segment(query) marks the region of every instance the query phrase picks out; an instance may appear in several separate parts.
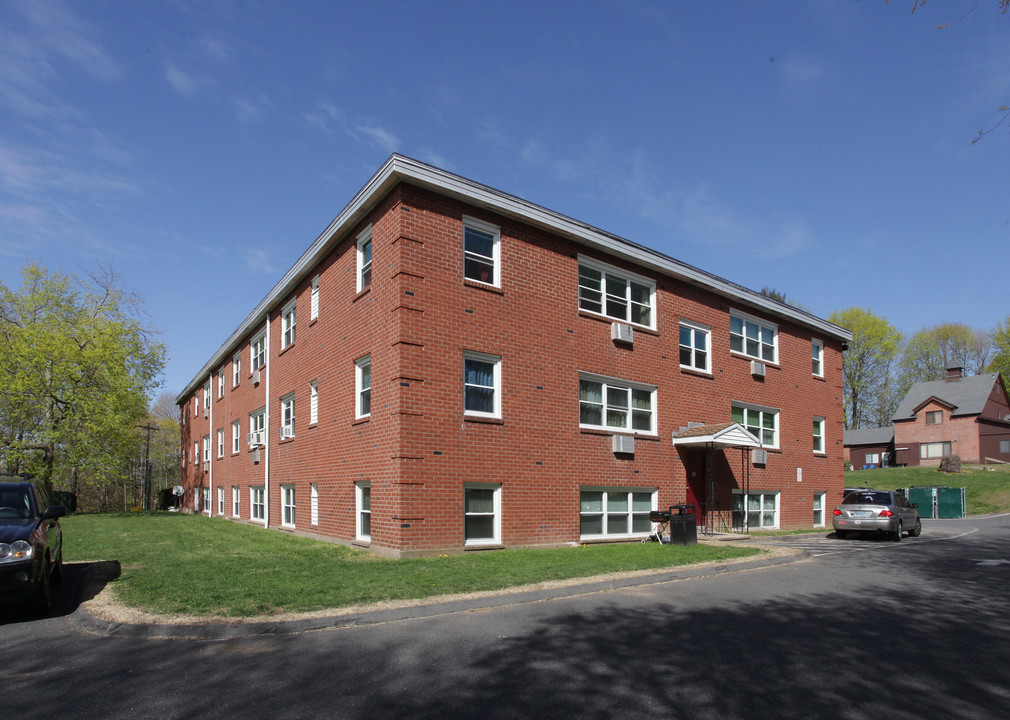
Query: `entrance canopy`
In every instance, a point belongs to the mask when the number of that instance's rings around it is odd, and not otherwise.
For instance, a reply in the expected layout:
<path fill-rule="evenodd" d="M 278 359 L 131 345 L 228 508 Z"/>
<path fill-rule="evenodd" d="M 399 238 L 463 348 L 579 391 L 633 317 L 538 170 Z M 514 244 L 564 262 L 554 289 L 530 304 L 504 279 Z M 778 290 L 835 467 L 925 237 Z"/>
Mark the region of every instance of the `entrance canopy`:
<path fill-rule="evenodd" d="M 732 422 L 717 424 L 701 425 L 673 434 L 672 441 L 675 446 L 722 449 L 731 448 L 762 448 L 761 442 L 740 423 Z"/>

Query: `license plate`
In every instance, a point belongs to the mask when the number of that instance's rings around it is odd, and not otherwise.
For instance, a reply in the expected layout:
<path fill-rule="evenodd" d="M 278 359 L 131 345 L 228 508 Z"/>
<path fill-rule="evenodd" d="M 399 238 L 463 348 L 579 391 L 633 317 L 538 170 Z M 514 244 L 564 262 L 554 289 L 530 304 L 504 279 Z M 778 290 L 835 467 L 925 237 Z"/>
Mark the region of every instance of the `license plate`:
<path fill-rule="evenodd" d="M 869 511 L 854 511 L 849 514 L 853 517 L 865 518 L 870 517 L 872 513 Z"/>

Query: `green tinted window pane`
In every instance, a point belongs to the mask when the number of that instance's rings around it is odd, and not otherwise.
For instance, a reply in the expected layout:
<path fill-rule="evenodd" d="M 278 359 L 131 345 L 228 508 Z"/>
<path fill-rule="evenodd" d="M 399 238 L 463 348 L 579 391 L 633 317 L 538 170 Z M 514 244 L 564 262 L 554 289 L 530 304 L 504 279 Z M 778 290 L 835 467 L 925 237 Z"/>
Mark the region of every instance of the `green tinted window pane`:
<path fill-rule="evenodd" d="M 362 535 L 370 535 L 370 513 L 363 512 L 360 516 L 361 532 Z"/>
<path fill-rule="evenodd" d="M 774 347 L 766 345 L 762 347 L 761 358 L 768 362 L 774 362 L 775 358 Z"/>
<path fill-rule="evenodd" d="M 587 513 L 594 512 L 599 513 L 603 511 L 603 493 L 600 491 L 585 491 L 580 494 L 580 512 Z"/>
<path fill-rule="evenodd" d="M 747 497 L 748 510 L 754 512 L 760 510 L 761 504 L 761 495 L 751 495 Z"/>
<path fill-rule="evenodd" d="M 743 333 L 743 323 L 742 319 L 735 317 L 731 317 L 731 334 L 742 335 Z"/>
<path fill-rule="evenodd" d="M 627 427 L 627 412 L 625 411 L 614 410 L 608 409 L 607 414 L 607 427 L 623 428 Z"/>
<path fill-rule="evenodd" d="M 593 515 L 591 516 L 582 516 L 580 519 L 580 533 L 583 535 L 601 535 L 603 532 L 603 519 L 602 515 Z"/>
<path fill-rule="evenodd" d="M 586 425 L 602 426 L 603 422 L 603 408 L 599 405 L 594 405 L 580 404 L 580 423 Z"/>
<path fill-rule="evenodd" d="M 470 513 L 494 513 L 494 497 L 495 491 L 491 489 L 471 489 L 466 491 L 465 498 L 465 512 Z"/>
<path fill-rule="evenodd" d="M 733 407 L 731 415 L 732 421 L 742 424 L 744 423 L 744 409 L 739 407 Z"/>
<path fill-rule="evenodd" d="M 600 271 L 580 264 L 579 269 L 579 284 L 589 289 L 602 290 L 602 275 Z"/>
<path fill-rule="evenodd" d="M 625 388 L 617 388 L 608 386 L 607 399 L 608 408 L 625 409 L 629 407 L 629 389 Z"/>
<path fill-rule="evenodd" d="M 632 532 L 635 533 L 650 532 L 651 530 L 652 524 L 647 514 L 637 514 L 633 516 L 632 525 Z"/>
<path fill-rule="evenodd" d="M 762 414 L 762 424 L 764 428 L 769 429 L 774 429 L 775 425 L 775 416 L 771 413 L 766 412 Z"/>
<path fill-rule="evenodd" d="M 652 493 L 635 492 L 632 497 L 633 509 L 636 512 L 649 512 L 652 508 Z"/>
<path fill-rule="evenodd" d="M 363 510 L 370 510 L 370 487 L 366 487 L 361 489 L 361 501 Z"/>
<path fill-rule="evenodd" d="M 606 277 L 606 288 L 608 295 L 617 296 L 624 299 L 627 299 L 627 281 L 622 278 L 611 275 Z"/>
<path fill-rule="evenodd" d="M 607 534 L 625 534 L 629 532 L 628 527 L 628 517 L 625 513 L 621 515 L 608 515 L 607 530 Z"/>
<path fill-rule="evenodd" d="M 631 298 L 633 302 L 645 305 L 649 305 L 651 302 L 651 290 L 649 286 L 644 285 L 633 282 L 631 284 Z"/>
<path fill-rule="evenodd" d="M 636 409 L 651 409 L 651 404 L 652 394 L 650 391 L 635 389 L 632 392 L 632 407 Z"/>
<path fill-rule="evenodd" d="M 493 516 L 467 516 L 465 519 L 465 538 L 468 540 L 485 540 L 494 538 L 494 520 Z"/>
<path fill-rule="evenodd" d="M 632 416 L 632 428 L 634 429 L 648 432 L 652 430 L 652 417 L 651 412 L 641 411 L 633 411 Z"/>
<path fill-rule="evenodd" d="M 765 510 L 775 510 L 776 499 L 774 495 L 764 495 L 763 498 L 763 506 Z"/>
<path fill-rule="evenodd" d="M 602 384 L 585 380 L 580 380 L 580 400 L 596 403 L 602 403 Z"/>
<path fill-rule="evenodd" d="M 627 512 L 629 504 L 628 498 L 628 494 L 623 492 L 611 492 L 608 496 L 608 511 L 613 512 Z"/>
<path fill-rule="evenodd" d="M 650 307 L 633 304 L 631 310 L 631 322 L 643 325 L 651 325 L 651 311 Z"/>

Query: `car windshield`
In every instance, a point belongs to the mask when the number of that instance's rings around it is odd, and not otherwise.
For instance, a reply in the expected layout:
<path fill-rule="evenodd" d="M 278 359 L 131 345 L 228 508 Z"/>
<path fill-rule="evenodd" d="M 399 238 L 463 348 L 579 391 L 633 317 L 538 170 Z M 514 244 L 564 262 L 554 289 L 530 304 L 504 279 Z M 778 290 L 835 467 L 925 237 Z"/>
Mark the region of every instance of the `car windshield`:
<path fill-rule="evenodd" d="M 887 505 L 891 505 L 891 497 L 889 492 L 857 492 L 849 494 L 843 501 L 843 504 L 862 504 Z"/>
<path fill-rule="evenodd" d="M 29 519 L 32 515 L 30 502 L 28 493 L 20 489 L 4 489 L 0 494 L 0 522 L 4 519 Z"/>

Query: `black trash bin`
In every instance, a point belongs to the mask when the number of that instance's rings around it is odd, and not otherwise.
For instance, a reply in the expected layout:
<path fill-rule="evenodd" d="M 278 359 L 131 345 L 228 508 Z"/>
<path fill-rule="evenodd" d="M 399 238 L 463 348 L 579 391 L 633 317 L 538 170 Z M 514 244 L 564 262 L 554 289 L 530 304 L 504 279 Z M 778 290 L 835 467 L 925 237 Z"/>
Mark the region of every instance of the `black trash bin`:
<path fill-rule="evenodd" d="M 669 535 L 670 543 L 684 546 L 697 544 L 697 518 L 695 504 L 678 504 L 670 507 Z"/>

